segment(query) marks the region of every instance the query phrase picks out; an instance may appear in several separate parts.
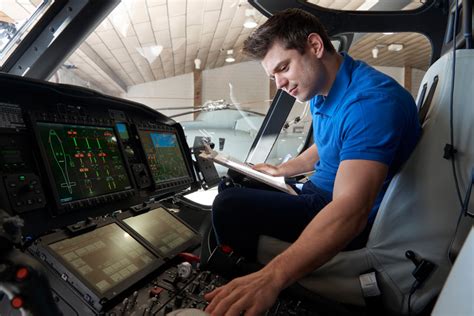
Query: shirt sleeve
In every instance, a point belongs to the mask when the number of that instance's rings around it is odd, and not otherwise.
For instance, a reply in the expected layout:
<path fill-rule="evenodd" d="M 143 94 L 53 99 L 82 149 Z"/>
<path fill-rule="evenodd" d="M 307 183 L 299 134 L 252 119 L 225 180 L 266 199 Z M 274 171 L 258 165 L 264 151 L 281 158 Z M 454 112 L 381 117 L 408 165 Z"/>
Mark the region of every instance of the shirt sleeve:
<path fill-rule="evenodd" d="M 401 120 L 402 111 L 397 111 L 397 104 L 380 96 L 359 100 L 352 104 L 342 119 L 340 127 L 341 142 L 340 161 L 355 159 L 371 160 L 390 165 L 394 159 L 396 152 L 401 140 L 403 125 L 403 120 Z"/>

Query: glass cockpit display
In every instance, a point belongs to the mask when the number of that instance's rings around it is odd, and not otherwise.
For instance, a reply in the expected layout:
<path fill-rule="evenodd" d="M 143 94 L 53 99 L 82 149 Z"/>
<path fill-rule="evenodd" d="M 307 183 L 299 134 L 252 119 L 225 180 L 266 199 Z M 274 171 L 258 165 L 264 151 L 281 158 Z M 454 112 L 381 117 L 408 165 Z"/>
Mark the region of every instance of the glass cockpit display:
<path fill-rule="evenodd" d="M 189 177 L 188 170 L 179 144 L 175 133 L 162 131 L 141 130 L 139 133 L 144 150 L 155 184 Z"/>
<path fill-rule="evenodd" d="M 177 250 L 183 250 L 182 247 L 194 238 L 197 235 L 192 230 L 162 208 L 158 208 L 143 214 L 125 219 L 124 222 L 145 239 L 155 249 L 163 256 L 167 256 Z"/>
<path fill-rule="evenodd" d="M 60 203 L 66 203 L 77 200 L 100 196 L 106 194 L 127 190 L 132 188 L 117 141 L 113 127 L 104 127 L 38 122 L 37 124 L 42 145 L 56 185 Z"/>
<path fill-rule="evenodd" d="M 125 231 L 116 224 L 109 224 L 82 235 L 56 242 L 48 245 L 49 250 L 57 257 L 61 258 L 66 267 L 77 276 L 83 279 L 97 291 L 102 294 L 116 286 L 118 284 L 135 276 L 139 271 L 153 263 L 157 259 L 151 253 Z"/>

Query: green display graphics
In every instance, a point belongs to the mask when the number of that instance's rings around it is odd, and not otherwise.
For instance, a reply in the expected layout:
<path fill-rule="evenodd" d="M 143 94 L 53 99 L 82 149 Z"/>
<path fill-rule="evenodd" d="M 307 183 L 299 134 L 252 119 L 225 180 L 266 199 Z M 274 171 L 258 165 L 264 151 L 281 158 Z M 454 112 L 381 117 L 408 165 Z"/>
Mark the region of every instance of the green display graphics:
<path fill-rule="evenodd" d="M 116 285 L 129 279 L 136 275 L 139 271 L 153 263 L 156 260 L 154 256 L 136 240 L 116 224 L 110 224 L 93 231 L 79 236 L 57 242 L 49 245 L 49 251 L 59 258 L 75 275 L 84 280 L 98 292 L 102 294 L 116 286 Z"/>
<path fill-rule="evenodd" d="M 113 128 L 61 124 L 38 122 L 38 127 L 41 140 L 56 186 L 60 203 L 66 203 L 77 200 L 100 196 L 106 194 L 132 189 L 129 177 L 126 171 L 119 149 Z"/>
<path fill-rule="evenodd" d="M 175 134 L 170 132 L 161 132 L 155 131 L 143 130 L 139 132 L 141 140 L 146 156 L 155 184 L 189 177 L 188 170 L 185 163 L 184 158 Z"/>

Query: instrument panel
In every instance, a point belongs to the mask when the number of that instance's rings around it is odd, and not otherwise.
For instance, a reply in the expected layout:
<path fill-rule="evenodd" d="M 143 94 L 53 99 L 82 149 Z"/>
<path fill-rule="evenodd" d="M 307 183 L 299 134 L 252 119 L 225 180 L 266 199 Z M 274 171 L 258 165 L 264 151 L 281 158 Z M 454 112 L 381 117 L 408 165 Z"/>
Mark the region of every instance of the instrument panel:
<path fill-rule="evenodd" d="M 20 215 L 25 221 L 25 232 L 35 237 L 51 230 L 67 226 L 89 217 L 98 217 L 117 211 L 124 211 L 134 206 L 152 200 L 157 200 L 183 192 L 191 192 L 199 188 L 190 153 L 181 125 L 145 106 L 129 101 L 107 96 L 82 88 L 47 83 L 10 76 L 1 76 L 0 81 L 4 91 L 0 97 L 0 174 L 3 180 L 0 185 L 1 207 L 13 215 Z"/>

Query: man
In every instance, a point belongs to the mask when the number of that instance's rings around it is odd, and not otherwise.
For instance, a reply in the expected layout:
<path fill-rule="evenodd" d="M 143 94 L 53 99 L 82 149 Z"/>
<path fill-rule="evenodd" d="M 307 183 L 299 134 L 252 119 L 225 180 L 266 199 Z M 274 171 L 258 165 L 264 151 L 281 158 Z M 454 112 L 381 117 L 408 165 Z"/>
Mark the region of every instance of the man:
<path fill-rule="evenodd" d="M 256 165 L 255 169 L 282 176 L 291 176 L 316 169 L 297 197 L 279 192 L 247 188 L 227 188 L 218 195 L 213 205 L 213 224 L 219 243 L 228 245 L 248 258 L 255 259 L 258 239 L 263 233 L 293 243 L 290 247 L 257 272 L 234 280 L 206 295 L 210 303 L 206 310 L 213 315 L 238 315 L 244 310 L 246 315 L 258 315 L 270 307 L 283 289 L 325 263 L 342 250 L 363 247 L 386 189 L 393 176 L 407 159 L 414 148 L 421 132 L 415 103 L 409 93 L 393 80 L 360 61 L 354 61 L 349 55 L 337 53 L 317 18 L 299 9 L 290 9 L 274 15 L 248 38 L 244 45 L 244 52 L 260 60 L 264 69 L 277 86 L 301 101 L 310 101 L 315 144 L 294 159 L 278 166 L 263 164 Z"/>

